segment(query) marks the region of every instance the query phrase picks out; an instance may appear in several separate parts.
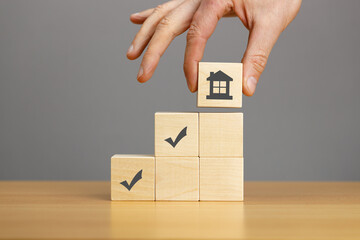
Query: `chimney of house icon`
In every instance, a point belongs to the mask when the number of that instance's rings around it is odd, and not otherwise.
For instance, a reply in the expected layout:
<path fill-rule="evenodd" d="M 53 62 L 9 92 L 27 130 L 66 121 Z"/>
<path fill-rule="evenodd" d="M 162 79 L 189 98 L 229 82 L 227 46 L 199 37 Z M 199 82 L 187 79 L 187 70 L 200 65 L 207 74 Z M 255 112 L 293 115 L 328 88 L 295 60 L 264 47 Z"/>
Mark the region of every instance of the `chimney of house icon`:
<path fill-rule="evenodd" d="M 210 72 L 210 76 L 213 76 L 214 74 L 214 72 Z"/>

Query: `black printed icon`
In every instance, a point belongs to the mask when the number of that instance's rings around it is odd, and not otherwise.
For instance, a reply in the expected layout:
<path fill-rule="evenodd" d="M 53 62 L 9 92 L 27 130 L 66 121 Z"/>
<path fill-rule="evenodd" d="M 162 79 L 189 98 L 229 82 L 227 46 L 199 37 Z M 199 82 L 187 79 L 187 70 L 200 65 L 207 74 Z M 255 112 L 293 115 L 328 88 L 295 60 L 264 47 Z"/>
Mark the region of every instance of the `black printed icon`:
<path fill-rule="evenodd" d="M 167 142 L 174 148 L 175 148 L 175 147 L 181 139 L 187 135 L 187 127 L 183 128 L 179 134 L 177 136 L 174 142 L 171 137 L 170 137 L 164 140 Z"/>
<path fill-rule="evenodd" d="M 130 191 L 135 184 L 141 179 L 142 179 L 142 170 L 140 170 L 134 177 L 131 181 L 130 186 L 126 180 L 120 183 L 121 184 Z"/>
<path fill-rule="evenodd" d="M 206 79 L 211 82 L 210 83 L 210 94 L 205 98 L 210 99 L 221 99 L 230 100 L 233 98 L 230 94 L 230 81 L 234 80 L 229 76 L 220 70 L 218 72 L 214 73 L 215 72 L 210 72 L 210 76 Z"/>

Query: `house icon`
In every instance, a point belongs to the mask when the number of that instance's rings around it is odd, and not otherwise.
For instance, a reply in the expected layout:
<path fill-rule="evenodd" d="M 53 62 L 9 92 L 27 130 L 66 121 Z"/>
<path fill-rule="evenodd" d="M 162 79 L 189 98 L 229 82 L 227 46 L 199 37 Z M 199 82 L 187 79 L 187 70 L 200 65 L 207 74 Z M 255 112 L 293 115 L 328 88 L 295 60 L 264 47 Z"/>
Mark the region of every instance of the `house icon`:
<path fill-rule="evenodd" d="M 218 72 L 214 73 L 215 72 L 210 72 L 210 76 L 206 79 L 211 82 L 210 83 L 210 94 L 205 97 L 208 99 L 226 99 L 231 100 L 233 97 L 229 95 L 230 85 L 230 81 L 234 80 L 229 76 L 220 70 Z"/>

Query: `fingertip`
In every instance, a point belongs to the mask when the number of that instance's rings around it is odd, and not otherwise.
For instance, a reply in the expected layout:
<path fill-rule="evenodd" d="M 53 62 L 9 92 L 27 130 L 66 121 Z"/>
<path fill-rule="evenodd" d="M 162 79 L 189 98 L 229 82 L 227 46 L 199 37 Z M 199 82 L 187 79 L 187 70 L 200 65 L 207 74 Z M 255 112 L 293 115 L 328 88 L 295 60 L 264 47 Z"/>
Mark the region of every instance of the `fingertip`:
<path fill-rule="evenodd" d="M 137 79 L 140 83 L 144 83 L 148 81 L 152 76 L 155 70 L 155 67 L 157 67 L 153 65 L 149 65 L 146 60 L 143 59 L 143 61 L 141 65 L 140 64 L 139 73 L 138 71 Z"/>
<path fill-rule="evenodd" d="M 152 8 L 150 9 L 148 9 L 140 12 L 134 13 L 130 15 L 130 21 L 134 23 L 135 24 L 140 24 L 144 23 L 145 20 L 152 14 L 154 9 Z"/>
<path fill-rule="evenodd" d="M 129 18 L 131 22 L 132 20 L 132 22 L 137 19 L 136 17 L 137 13 L 133 13 L 135 14 L 131 14 Z"/>
<path fill-rule="evenodd" d="M 144 67 L 140 66 L 137 76 L 137 80 L 141 83 L 145 82 L 143 77 L 144 73 L 143 68 Z"/>
<path fill-rule="evenodd" d="M 130 19 L 137 19 L 142 16 L 138 13 L 134 13 L 130 15 Z"/>
<path fill-rule="evenodd" d="M 143 74 L 142 76 L 138 76 L 137 79 L 139 83 L 144 83 L 148 81 L 151 77 L 151 74 L 149 77 L 149 74 Z"/>
<path fill-rule="evenodd" d="M 197 87 L 195 86 L 193 85 L 195 84 L 193 84 L 188 81 L 187 80 L 187 85 L 190 92 L 195 93 L 197 91 Z"/>
<path fill-rule="evenodd" d="M 243 91 L 243 94 L 248 97 L 250 97 L 254 94 L 248 93 L 250 92 L 245 89 Z"/>
<path fill-rule="evenodd" d="M 143 83 L 147 82 L 148 80 L 143 79 L 139 78 L 138 77 L 137 81 L 142 84 Z"/>
<path fill-rule="evenodd" d="M 144 21 L 136 19 L 130 19 L 130 20 L 133 24 L 137 24 L 138 25 L 143 24 Z"/>
<path fill-rule="evenodd" d="M 254 76 L 249 76 L 251 77 L 246 78 L 243 91 L 244 94 L 249 97 L 253 96 L 256 90 L 257 85 L 258 81 Z"/>
<path fill-rule="evenodd" d="M 187 82 L 188 88 L 188 89 L 193 93 L 197 91 L 197 76 L 198 66 L 197 68 L 198 63 L 197 62 L 189 61 L 188 62 L 187 57 L 185 57 L 183 68 L 184 74 Z"/>
<path fill-rule="evenodd" d="M 138 58 L 141 54 L 142 53 L 140 49 L 139 51 L 139 49 L 134 47 L 134 44 L 132 44 L 129 48 L 126 54 L 127 58 L 130 60 L 134 60 Z"/>
<path fill-rule="evenodd" d="M 139 15 L 139 13 L 135 13 L 135 14 L 130 15 L 130 21 L 135 24 L 141 24 L 145 21 L 146 17 Z"/>
<path fill-rule="evenodd" d="M 196 93 L 196 88 L 195 88 L 193 83 L 192 85 L 192 82 L 189 76 L 189 75 L 185 69 L 184 67 L 185 79 L 186 77 L 187 86 L 190 92 L 194 93 L 195 91 Z"/>
<path fill-rule="evenodd" d="M 131 44 L 128 50 L 126 55 L 128 59 L 132 60 L 133 58 L 132 59 L 132 54 L 134 49 L 133 44 Z"/>
<path fill-rule="evenodd" d="M 140 83 L 144 83 L 148 81 L 149 80 L 144 77 L 137 77 L 137 81 Z"/>
<path fill-rule="evenodd" d="M 196 77 L 188 82 L 190 83 L 189 87 L 190 91 L 193 93 L 194 93 L 198 90 L 197 77 Z"/>
<path fill-rule="evenodd" d="M 193 88 L 189 90 L 191 91 L 190 92 L 194 93 L 197 92 L 197 88 Z"/>
<path fill-rule="evenodd" d="M 138 56 L 134 53 L 133 52 L 131 53 L 127 53 L 126 55 L 129 60 L 133 60 L 137 59 Z"/>

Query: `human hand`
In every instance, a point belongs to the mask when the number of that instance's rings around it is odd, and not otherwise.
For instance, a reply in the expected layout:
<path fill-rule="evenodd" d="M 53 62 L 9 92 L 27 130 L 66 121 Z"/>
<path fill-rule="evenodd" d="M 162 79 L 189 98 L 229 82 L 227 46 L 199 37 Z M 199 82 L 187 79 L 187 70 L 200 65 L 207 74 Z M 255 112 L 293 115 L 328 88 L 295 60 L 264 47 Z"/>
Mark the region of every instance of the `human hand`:
<path fill-rule="evenodd" d="M 139 13 L 132 14 L 130 20 L 136 24 L 142 24 L 141 28 L 135 37 L 127 53 L 127 57 L 132 60 L 138 58 L 142 53 L 148 44 L 148 47 L 143 57 L 137 77 L 139 82 L 145 82 L 149 80 L 153 74 L 161 57 L 174 38 L 187 30 L 187 43 L 185 51 L 184 67 L 184 71 L 189 90 L 194 93 L 197 89 L 197 80 L 198 62 L 202 59 L 206 43 L 215 29 L 218 21 L 223 17 L 232 16 L 237 16 L 249 31 L 248 44 L 242 60 L 244 69 L 243 93 L 248 96 L 252 96 L 254 93 L 261 74 L 264 70 L 271 50 L 282 32 L 295 17 L 300 8 L 301 0 L 172 0 L 156 7 L 152 9 L 148 9 Z"/>

